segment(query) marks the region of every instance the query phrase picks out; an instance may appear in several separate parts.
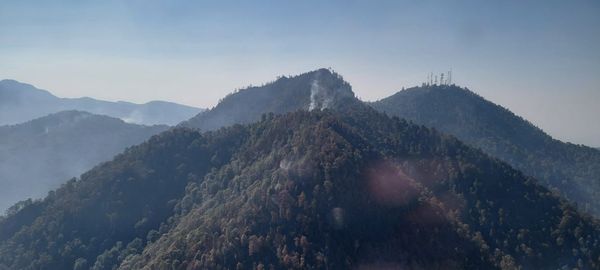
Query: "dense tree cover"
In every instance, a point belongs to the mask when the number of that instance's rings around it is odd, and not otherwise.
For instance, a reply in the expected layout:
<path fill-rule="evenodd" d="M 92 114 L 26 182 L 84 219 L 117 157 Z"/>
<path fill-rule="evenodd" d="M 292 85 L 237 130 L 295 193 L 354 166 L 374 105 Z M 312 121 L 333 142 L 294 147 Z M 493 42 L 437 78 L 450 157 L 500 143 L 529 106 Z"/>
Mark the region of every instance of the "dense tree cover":
<path fill-rule="evenodd" d="M 126 123 L 119 119 L 77 111 L 64 111 L 30 121 L 22 124 L 0 127 L 0 187 L 0 215 L 10 206 L 23 198 L 41 198 L 49 191 L 57 188 L 68 179 L 81 174 L 101 162 L 109 160 L 129 146 L 141 143 L 154 135 L 167 129 L 167 126 L 145 126 Z"/>
<path fill-rule="evenodd" d="M 202 134 L 182 128 L 161 134 L 66 184 L 42 201 L 25 203 L 0 223 L 0 269 L 139 269 L 277 269 L 379 267 L 415 269 L 515 269 L 519 267 L 537 269 L 594 269 L 600 266 L 600 225 L 589 217 L 582 215 L 550 191 L 507 165 L 436 131 L 383 115 L 361 106 L 352 106 L 345 109 L 292 113 L 281 116 L 265 115 L 260 122 L 247 126 L 236 126 Z"/>
<path fill-rule="evenodd" d="M 160 230 L 160 224 L 168 219 L 175 203 L 183 193 L 187 182 L 202 176 L 211 168 L 227 161 L 230 154 L 239 142 L 238 131 L 231 129 L 220 133 L 221 136 L 206 138 L 195 132 L 181 130 L 177 131 L 169 131 L 154 137 L 144 144 L 129 149 L 110 162 L 102 164 L 82 175 L 80 179 L 73 179 L 57 190 L 50 193 L 44 200 L 28 203 L 21 210 L 11 214 L 0 221 L 0 264 L 10 269 L 70 269 L 77 265 L 84 267 L 94 266 L 94 269 L 109 269 L 129 252 L 137 252 L 153 234 L 148 233 L 152 230 Z"/>
<path fill-rule="evenodd" d="M 194 128 L 204 131 L 219 129 L 218 128 L 235 124 L 245 124 L 258 121 L 262 114 L 269 113 L 280 114 L 293 111 L 327 107 L 336 107 L 341 104 L 357 102 L 349 84 L 338 74 L 328 69 L 321 69 L 291 77 L 279 77 L 276 81 L 260 86 L 251 86 L 228 95 L 220 101 L 216 107 L 201 113 L 180 125 Z"/>
<path fill-rule="evenodd" d="M 446 85 L 438 86 L 434 85 L 411 88 L 399 92 L 394 95 L 370 104 L 375 108 L 390 115 L 401 117 L 455 136 L 466 143 L 506 162 L 512 166 L 540 180 L 547 187 L 558 192 L 585 211 L 600 217 L 600 155 L 600 151 L 589 147 L 562 142 L 554 139 L 532 124 L 504 108 L 486 100 L 467 89 Z"/>

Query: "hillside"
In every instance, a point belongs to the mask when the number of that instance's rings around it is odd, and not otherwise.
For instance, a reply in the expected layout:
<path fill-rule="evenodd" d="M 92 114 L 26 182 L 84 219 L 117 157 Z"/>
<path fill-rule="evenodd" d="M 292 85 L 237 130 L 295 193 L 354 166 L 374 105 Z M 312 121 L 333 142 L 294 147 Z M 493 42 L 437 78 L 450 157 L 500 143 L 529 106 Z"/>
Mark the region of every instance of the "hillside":
<path fill-rule="evenodd" d="M 0 80 L 0 125 L 16 124 L 42 117 L 52 113 L 68 110 L 75 110 L 84 111 L 100 115 L 105 115 L 121 119 L 127 122 L 132 123 L 148 125 L 162 124 L 169 125 L 175 125 L 182 121 L 190 118 L 202 110 L 197 108 L 191 107 L 169 102 L 159 101 L 154 101 L 143 104 L 137 104 L 126 102 L 109 102 L 85 97 L 83 98 L 60 98 L 53 95 L 49 92 L 45 90 L 38 89 L 31 85 L 22 83 L 12 80 Z"/>
<path fill-rule="evenodd" d="M 78 111 L 64 111 L 17 125 L 0 127 L 0 194 L 0 213 L 4 213 L 7 208 L 18 201 L 31 197 L 38 198 L 45 196 L 47 192 L 58 187 L 67 180 L 80 174 L 101 162 L 110 160 L 115 155 L 123 151 L 126 147 L 141 143 L 152 135 L 165 130 L 167 126 L 143 126 L 125 123 L 121 120 L 105 116 L 100 116 Z"/>
<path fill-rule="evenodd" d="M 246 126 L 237 125 L 204 134 L 185 129 L 176 129 L 160 134 L 69 182 L 42 201 L 29 203 L 0 222 L 0 269 L 130 269 L 343 269 L 516 269 L 517 265 L 529 269 L 597 269 L 600 265 L 600 225 L 590 218 L 581 215 L 564 201 L 511 167 L 459 142 L 432 130 L 380 114 L 361 105 L 336 111 L 301 111 L 280 116 L 268 115 L 257 123 Z"/>
<path fill-rule="evenodd" d="M 359 101 L 354 96 L 350 85 L 339 75 L 327 69 L 321 69 L 290 77 L 280 77 L 276 81 L 260 86 L 243 89 L 229 95 L 222 99 L 214 108 L 200 113 L 196 116 L 185 122 L 181 126 L 195 128 L 204 131 L 214 130 L 218 128 L 235 124 L 245 124 L 258 121 L 264 113 L 280 114 L 300 110 L 309 110 L 331 108 L 350 105 Z"/>
<path fill-rule="evenodd" d="M 425 86 L 406 89 L 379 101 L 369 104 L 375 108 L 390 115 L 401 117 L 455 136 L 469 145 L 479 148 L 489 155 L 499 158 L 514 167 L 538 179 L 547 187 L 560 193 L 585 211 L 600 216 L 600 159 L 600 151 L 589 147 L 562 142 L 554 139 L 527 121 L 504 108 L 488 101 L 468 90 L 454 86 Z"/>

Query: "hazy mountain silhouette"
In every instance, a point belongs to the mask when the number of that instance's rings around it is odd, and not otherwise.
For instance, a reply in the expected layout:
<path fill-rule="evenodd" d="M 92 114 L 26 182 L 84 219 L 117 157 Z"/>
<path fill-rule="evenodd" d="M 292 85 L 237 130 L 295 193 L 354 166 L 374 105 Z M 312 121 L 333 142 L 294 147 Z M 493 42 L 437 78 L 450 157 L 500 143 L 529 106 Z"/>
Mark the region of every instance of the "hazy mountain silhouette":
<path fill-rule="evenodd" d="M 586 146 L 562 142 L 551 137 L 529 122 L 500 106 L 488 101 L 466 89 L 455 86 L 427 86 L 410 88 L 371 104 L 375 108 L 388 114 L 404 118 L 455 136 L 466 143 L 481 149 L 488 154 L 504 161 L 516 168 L 539 179 L 544 185 L 559 192 L 573 202 L 578 204 L 580 208 L 600 216 L 600 155 L 600 151 Z"/>
<path fill-rule="evenodd" d="M 362 105 L 342 109 L 292 113 L 281 116 L 266 116 L 260 122 L 247 126 L 238 125 L 203 134 L 183 128 L 163 133 L 82 175 L 81 179 L 69 182 L 42 201 L 25 203 L 0 222 L 0 265 L 10 269 L 166 269 L 288 269 L 312 268 L 323 269 L 518 269 L 597 268 L 600 254 L 600 224 L 581 214 L 536 182 L 505 164 L 463 144 L 458 140 L 396 118 L 390 118 Z"/>
<path fill-rule="evenodd" d="M 72 177 L 78 176 L 98 163 L 109 160 L 129 146 L 141 143 L 152 135 L 167 129 L 167 126 L 144 126 L 126 123 L 119 119 L 77 111 L 64 111 L 33 120 L 22 124 L 0 127 L 0 194 L 0 212 L 3 213 L 5 209 L 16 202 L 30 197 L 41 198 L 49 191 L 58 187 Z"/>
<path fill-rule="evenodd" d="M 193 116 L 203 110 L 196 108 L 169 102 L 159 101 L 154 101 L 143 104 L 137 104 L 126 102 L 113 102 L 98 100 L 86 97 L 82 98 L 59 98 L 44 90 L 38 89 L 31 85 L 22 83 L 12 80 L 2 80 L 0 83 L 0 125 L 15 124 L 20 123 L 64 110 L 75 110 L 86 111 L 94 114 L 105 115 L 125 120 L 126 122 L 149 125 L 159 124 L 174 125 Z"/>
<path fill-rule="evenodd" d="M 225 97 L 213 108 L 203 112 L 183 123 L 182 126 L 195 128 L 205 131 L 235 124 L 243 124 L 258 121 L 263 114 L 268 113 L 278 114 L 300 110 L 312 110 L 347 106 L 358 101 L 354 96 L 350 86 L 340 75 L 327 69 L 321 69 L 290 77 L 280 77 L 276 81 L 260 86 L 242 89 Z"/>

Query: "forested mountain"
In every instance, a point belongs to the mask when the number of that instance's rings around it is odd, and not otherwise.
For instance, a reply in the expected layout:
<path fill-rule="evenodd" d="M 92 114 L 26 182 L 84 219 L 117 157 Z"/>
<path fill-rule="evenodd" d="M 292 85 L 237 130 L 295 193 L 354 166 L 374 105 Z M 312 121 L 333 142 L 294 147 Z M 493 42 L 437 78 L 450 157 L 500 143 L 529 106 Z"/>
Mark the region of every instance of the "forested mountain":
<path fill-rule="evenodd" d="M 321 69 L 290 77 L 280 77 L 275 81 L 261 86 L 242 89 L 225 97 L 212 109 L 202 112 L 186 122 L 182 123 L 182 126 L 196 128 L 203 131 L 214 130 L 218 128 L 235 124 L 245 124 L 260 120 L 261 115 L 267 113 L 274 113 L 278 114 L 300 110 L 307 110 L 331 108 L 350 105 L 359 101 L 355 98 L 350 85 L 338 74 L 326 69 Z"/>
<path fill-rule="evenodd" d="M 0 221 L 0 269 L 141 269 L 383 269 L 517 269 L 520 265 L 525 269 L 597 269 L 600 265 L 600 224 L 576 210 L 533 179 L 451 137 L 397 118 L 391 118 L 360 104 L 334 110 L 301 111 L 280 116 L 266 115 L 259 122 L 246 126 L 237 125 L 202 134 L 188 129 L 177 129 L 162 133 L 82 175 L 80 179 L 70 181 L 41 201 L 24 203 L 21 208 Z"/>
<path fill-rule="evenodd" d="M 16 202 L 30 197 L 40 198 L 49 191 L 58 187 L 68 179 L 77 176 L 100 162 L 108 161 L 127 147 L 140 143 L 157 133 L 166 130 L 168 126 L 143 126 L 126 123 L 119 119 L 76 111 L 64 111 L 17 125 L 0 127 L 0 213 Z"/>
<path fill-rule="evenodd" d="M 94 114 L 105 115 L 121 119 L 127 122 L 148 125 L 160 124 L 175 125 L 184 120 L 188 119 L 201 111 L 201 109 L 163 101 L 154 101 L 143 104 L 137 104 L 126 102 L 111 102 L 87 98 L 59 98 L 44 90 L 38 89 L 31 85 L 22 83 L 12 80 L 2 80 L 0 83 L 0 125 L 17 124 L 64 110 L 76 110 L 89 112 Z"/>
<path fill-rule="evenodd" d="M 487 100 L 466 89 L 455 86 L 441 85 L 408 88 L 387 98 L 370 104 L 375 108 L 390 115 L 401 117 L 455 136 L 469 145 L 479 148 L 489 155 L 500 159 L 529 175 L 536 177 L 547 187 L 557 191 L 584 210 L 600 217 L 600 155 L 600 151 L 590 147 L 562 142 L 551 137 L 527 121 L 506 109 Z"/>

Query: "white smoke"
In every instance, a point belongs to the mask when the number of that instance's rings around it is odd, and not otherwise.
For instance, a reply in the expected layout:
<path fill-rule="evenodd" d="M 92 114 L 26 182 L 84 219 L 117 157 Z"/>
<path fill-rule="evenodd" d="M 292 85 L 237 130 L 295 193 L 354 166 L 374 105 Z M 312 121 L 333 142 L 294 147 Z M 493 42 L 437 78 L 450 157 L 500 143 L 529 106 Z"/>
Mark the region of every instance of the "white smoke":
<path fill-rule="evenodd" d="M 290 170 L 294 162 L 288 159 L 284 159 L 280 161 L 280 169 L 286 171 Z"/>
<path fill-rule="evenodd" d="M 317 77 L 312 81 L 311 88 L 311 92 L 310 99 L 311 101 L 309 107 L 309 112 L 316 109 L 321 110 L 329 108 L 333 101 L 333 97 L 332 93 L 328 93 L 327 89 L 321 86 Z"/>
<path fill-rule="evenodd" d="M 121 117 L 121 121 L 122 120 L 127 123 L 134 124 L 144 124 L 146 119 L 144 113 L 136 109 L 137 110 L 132 110 L 128 115 Z"/>

